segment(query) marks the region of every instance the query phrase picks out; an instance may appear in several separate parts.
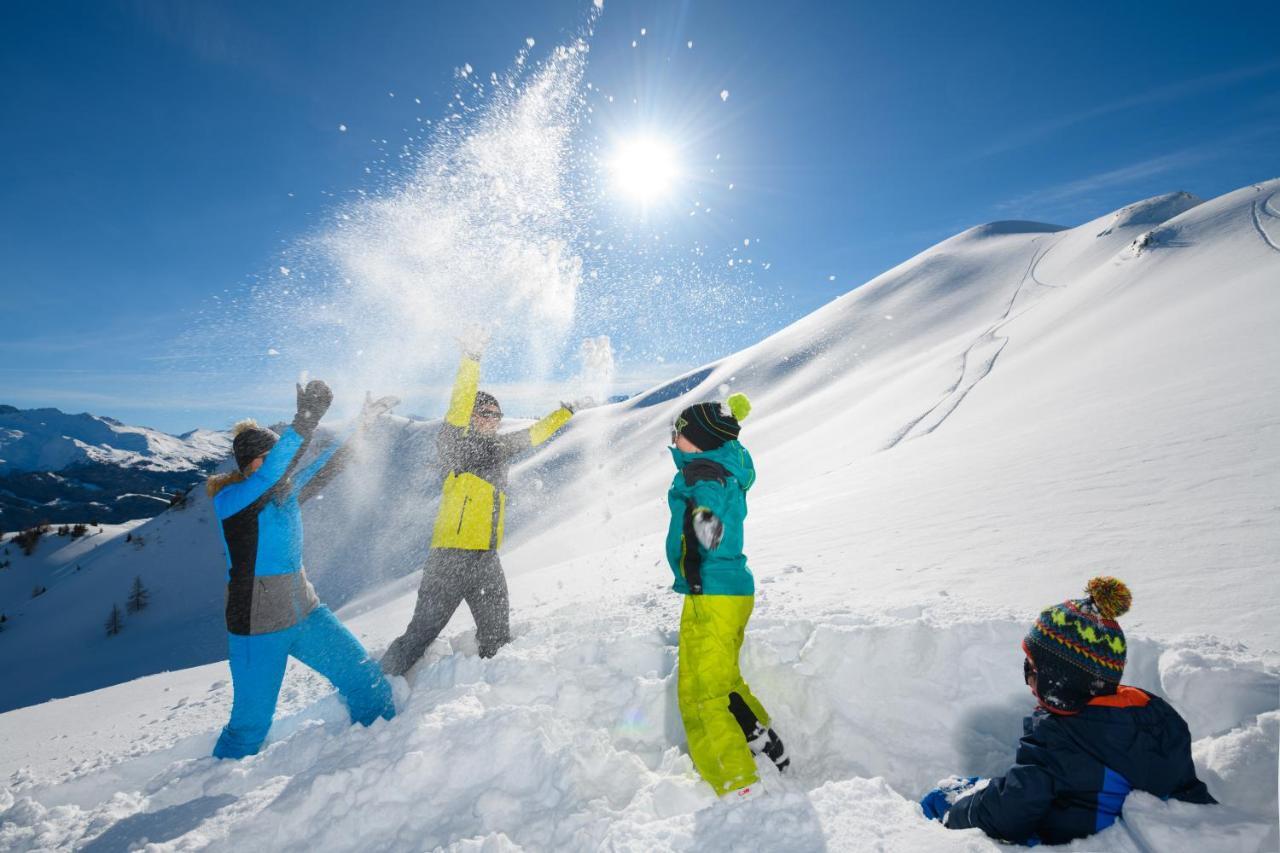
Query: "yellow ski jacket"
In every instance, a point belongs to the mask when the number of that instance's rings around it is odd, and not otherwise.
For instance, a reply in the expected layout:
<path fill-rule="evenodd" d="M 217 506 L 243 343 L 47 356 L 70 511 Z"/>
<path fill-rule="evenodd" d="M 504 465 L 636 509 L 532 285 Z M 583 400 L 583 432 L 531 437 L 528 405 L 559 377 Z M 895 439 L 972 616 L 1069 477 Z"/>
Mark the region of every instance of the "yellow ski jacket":
<path fill-rule="evenodd" d="M 527 429 L 496 435 L 481 434 L 471 429 L 470 424 L 479 382 L 480 366 L 478 359 L 466 355 L 459 368 L 449 407 L 437 440 L 438 462 L 446 474 L 430 547 L 485 551 L 500 548 L 503 538 L 508 470 L 512 458 L 522 452 L 543 444 L 572 417 L 572 411 L 562 406 Z"/>

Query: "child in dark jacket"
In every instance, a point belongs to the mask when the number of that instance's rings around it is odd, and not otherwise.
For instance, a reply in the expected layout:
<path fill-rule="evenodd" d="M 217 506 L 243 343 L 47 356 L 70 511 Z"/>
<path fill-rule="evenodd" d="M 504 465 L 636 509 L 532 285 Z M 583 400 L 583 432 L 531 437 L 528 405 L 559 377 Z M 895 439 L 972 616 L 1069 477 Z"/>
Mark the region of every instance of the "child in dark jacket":
<path fill-rule="evenodd" d="M 1025 679 L 1040 706 L 1025 722 L 1012 770 L 985 783 L 976 777 L 947 780 L 920 801 L 926 815 L 953 829 L 980 828 L 992 838 L 1029 845 L 1062 843 L 1103 830 L 1119 818 L 1127 792 L 1135 789 L 1192 803 L 1215 803 L 1204 784 L 1195 776 L 1188 725 L 1166 701 L 1144 690 L 1120 684 L 1126 657 L 1125 637 L 1116 619 L 1127 611 L 1132 600 L 1128 588 L 1116 578 L 1098 577 L 1087 584 L 1087 598 L 1066 601 L 1043 610 L 1023 641 Z"/>

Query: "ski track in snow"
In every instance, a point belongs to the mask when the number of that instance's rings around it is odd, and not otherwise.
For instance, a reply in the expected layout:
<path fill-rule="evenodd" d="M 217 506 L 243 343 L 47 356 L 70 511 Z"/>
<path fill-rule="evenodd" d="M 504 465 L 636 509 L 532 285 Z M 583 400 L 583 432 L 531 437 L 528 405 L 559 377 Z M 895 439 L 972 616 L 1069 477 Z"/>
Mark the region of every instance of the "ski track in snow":
<path fill-rule="evenodd" d="M 1264 199 L 1257 199 L 1251 207 L 1253 224 L 1261 237 L 1271 249 L 1280 252 L 1280 245 L 1271 236 L 1263 225 L 1261 219 L 1261 214 L 1265 213 L 1273 219 L 1280 219 L 1280 214 L 1270 205 L 1280 192 L 1272 194 Z"/>
<path fill-rule="evenodd" d="M 997 335 L 1002 328 L 1022 313 L 1014 314 L 1014 309 L 1029 282 L 1042 287 L 1059 288 L 1063 286 L 1045 284 L 1035 277 L 1034 269 L 1051 247 L 1041 250 L 1033 249 L 1032 258 L 1018 283 L 1004 312 L 996 322 L 981 334 L 962 352 L 959 374 L 955 382 L 934 406 L 904 426 L 885 446 L 885 450 L 891 449 L 904 441 L 932 433 L 955 412 L 965 398 L 994 368 L 996 361 L 1010 339 Z M 1038 237 L 1033 239 L 1033 244 L 1040 242 Z M 1034 307 L 1034 303 L 1023 311 Z"/>

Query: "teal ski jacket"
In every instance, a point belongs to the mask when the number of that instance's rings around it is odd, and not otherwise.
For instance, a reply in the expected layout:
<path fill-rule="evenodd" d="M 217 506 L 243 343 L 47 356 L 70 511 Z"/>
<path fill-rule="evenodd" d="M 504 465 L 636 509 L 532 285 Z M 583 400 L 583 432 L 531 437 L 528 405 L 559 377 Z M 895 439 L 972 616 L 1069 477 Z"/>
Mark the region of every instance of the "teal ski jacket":
<path fill-rule="evenodd" d="M 675 576 L 674 590 L 683 594 L 754 595 L 754 580 L 743 551 L 743 526 L 747 512 L 746 493 L 755 482 L 755 469 L 750 455 L 740 442 L 733 440 L 711 451 L 688 453 L 670 447 L 677 471 L 667 495 L 671 516 L 666 542 L 667 560 Z M 714 515 L 723 527 L 719 540 L 712 548 L 702 547 L 694 531 L 694 515 L 707 511 Z"/>

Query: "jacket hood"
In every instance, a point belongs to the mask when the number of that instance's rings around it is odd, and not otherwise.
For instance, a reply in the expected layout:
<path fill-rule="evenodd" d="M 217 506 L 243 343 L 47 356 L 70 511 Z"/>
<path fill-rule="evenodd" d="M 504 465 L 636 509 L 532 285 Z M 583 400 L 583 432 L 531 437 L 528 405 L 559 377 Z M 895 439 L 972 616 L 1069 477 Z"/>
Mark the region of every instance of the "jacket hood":
<path fill-rule="evenodd" d="M 752 458 L 746 448 L 737 439 L 726 443 L 712 450 L 695 453 L 684 452 L 673 446 L 669 448 L 677 469 L 682 470 L 688 463 L 698 460 L 706 460 L 713 461 L 723 466 L 733 476 L 737 479 L 745 493 L 754 483 L 756 475 Z"/>

